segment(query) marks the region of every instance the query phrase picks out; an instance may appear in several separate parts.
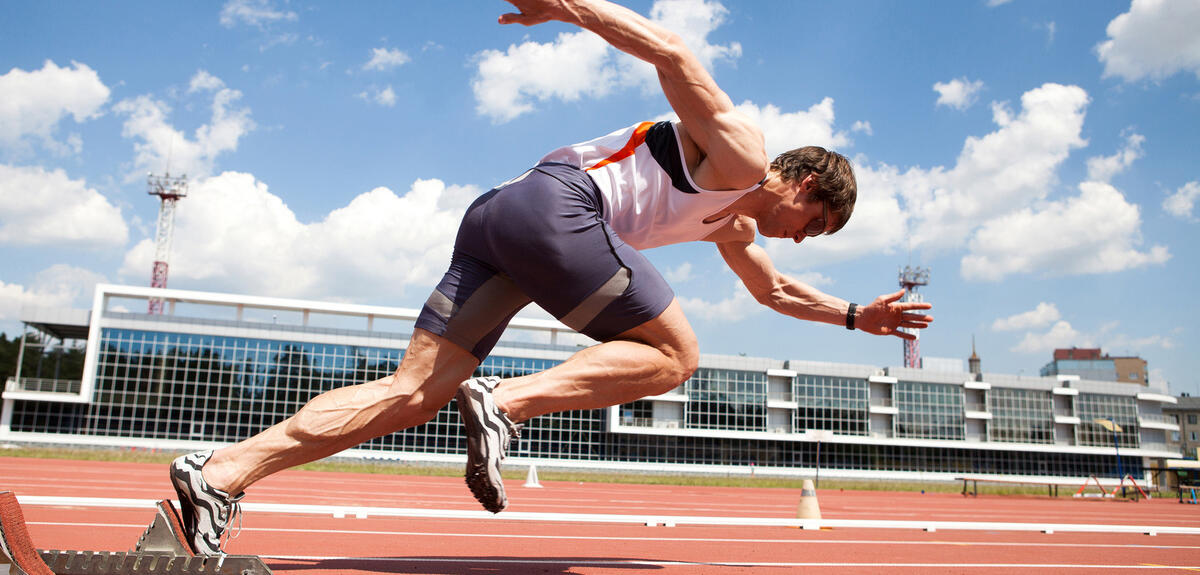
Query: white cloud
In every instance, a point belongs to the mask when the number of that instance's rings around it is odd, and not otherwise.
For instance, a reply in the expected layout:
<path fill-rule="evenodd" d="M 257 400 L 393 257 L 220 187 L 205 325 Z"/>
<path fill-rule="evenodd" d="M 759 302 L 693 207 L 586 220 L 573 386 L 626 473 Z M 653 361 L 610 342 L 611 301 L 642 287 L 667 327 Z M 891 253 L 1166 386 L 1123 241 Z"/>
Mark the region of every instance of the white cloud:
<path fill-rule="evenodd" d="M 1048 332 L 1027 332 L 1022 339 L 1012 350 L 1016 352 L 1032 354 L 1047 357 L 1055 349 L 1074 347 L 1099 347 L 1114 354 L 1123 353 L 1137 354 L 1148 347 L 1157 347 L 1167 350 L 1174 349 L 1175 343 L 1171 337 L 1158 334 L 1142 337 L 1133 337 L 1115 331 L 1119 325 L 1115 322 L 1108 323 L 1091 332 L 1078 330 L 1065 320 L 1054 321 Z"/>
<path fill-rule="evenodd" d="M 1051 324 L 1061 319 L 1061 314 L 1054 303 L 1041 302 L 1032 310 L 995 320 L 992 325 L 992 329 L 996 331 L 1011 331 L 1043 327 Z"/>
<path fill-rule="evenodd" d="M 274 296 L 374 300 L 395 298 L 411 286 L 427 287 L 437 283 L 448 264 L 458 224 L 466 207 L 480 191 L 473 187 L 448 186 L 437 180 L 417 180 L 406 194 L 398 195 L 383 186 L 357 196 L 347 205 L 312 223 L 301 222 L 283 200 L 250 174 L 229 172 L 196 182 L 178 210 L 170 271 L 173 286 L 181 281 L 216 289 Z M 147 238 L 127 252 L 121 274 L 126 277 L 141 277 L 153 261 L 153 238 Z"/>
<path fill-rule="evenodd" d="M 298 15 L 294 12 L 277 9 L 267 0 L 231 0 L 223 6 L 220 15 L 220 23 L 228 29 L 243 24 L 260 27 L 279 21 L 298 21 Z"/>
<path fill-rule="evenodd" d="M 612 89 L 617 73 L 611 61 L 608 46 L 601 38 L 589 32 L 584 31 L 573 33 L 562 33 L 552 45 L 532 42 L 509 46 L 508 51 L 485 50 L 478 55 L 477 75 L 472 84 L 477 103 L 476 111 L 498 123 L 507 122 L 534 109 L 534 102 L 555 99 L 570 102 L 585 96 L 594 98 L 604 96 Z"/>
<path fill-rule="evenodd" d="M 980 222 L 1020 209 L 1046 197 L 1057 182 L 1057 170 L 1072 150 L 1086 145 L 1081 136 L 1088 96 L 1080 87 L 1046 84 L 1022 94 L 1020 112 L 1015 114 L 1004 104 L 993 104 L 993 120 L 999 128 L 983 137 L 968 137 L 953 168 L 935 167 L 930 169 L 912 168 L 902 173 L 892 168 L 880 168 L 894 173 L 894 190 L 903 200 L 910 218 L 912 246 L 936 249 L 960 248 Z"/>
<path fill-rule="evenodd" d="M 186 174 L 195 178 L 205 177 L 212 173 L 217 155 L 236 150 L 241 137 L 256 128 L 248 108 L 235 108 L 242 95 L 240 91 L 224 87 L 224 82 L 201 70 L 191 80 L 189 93 L 212 91 L 212 115 L 209 123 L 198 128 L 192 139 L 169 123 L 170 107 L 164 102 L 145 95 L 120 101 L 114 108 L 117 113 L 128 116 L 123 125 L 123 137 L 137 139 L 133 169 L 129 171 L 126 180 L 133 181 L 139 179 L 149 172 L 159 173 L 167 170 L 176 174 Z"/>
<path fill-rule="evenodd" d="M 58 264 L 41 271 L 33 279 L 33 283 L 28 287 L 13 283 L 6 283 L 0 278 L 0 320 L 19 320 L 21 307 L 46 307 L 59 308 L 86 305 L 89 301 L 95 285 L 105 281 L 104 277 L 89 270 L 62 264 Z"/>
<path fill-rule="evenodd" d="M 869 136 L 873 135 L 873 130 L 869 121 L 855 121 L 851 128 L 851 132 L 859 132 L 864 133 Z"/>
<path fill-rule="evenodd" d="M 198 70 L 196 74 L 190 79 L 188 92 L 189 94 L 202 91 L 207 92 L 217 91 L 225 88 L 225 83 L 217 77 L 204 70 Z"/>
<path fill-rule="evenodd" d="M 1112 178 L 1125 170 L 1136 160 L 1142 156 L 1142 146 L 1145 140 L 1141 134 L 1129 133 L 1126 137 L 1126 143 L 1122 150 L 1111 156 L 1092 157 L 1087 160 L 1088 180 L 1098 182 L 1110 182 Z"/>
<path fill-rule="evenodd" d="M 966 279 L 998 281 L 1012 274 L 1041 272 L 1054 275 L 1069 275 L 1113 272 L 1166 262 L 1171 257 L 1165 246 L 1155 245 L 1147 251 L 1139 251 L 1141 221 L 1138 207 L 1128 202 L 1120 192 L 1109 184 L 1097 182 L 1085 182 L 1079 185 L 1080 195 L 1061 201 L 1048 203 L 1041 209 L 1026 208 L 989 221 L 979 229 L 969 243 L 969 253 L 962 258 L 962 274 Z"/>
<path fill-rule="evenodd" d="M 1161 80 L 1180 72 L 1190 72 L 1200 78 L 1200 17 L 1200 2 L 1193 0 L 1133 0 L 1128 12 L 1119 15 L 1107 25 L 1108 39 L 1098 44 L 1096 48 L 1099 59 L 1104 65 L 1103 78 L 1118 77 L 1130 83 L 1144 79 Z"/>
<path fill-rule="evenodd" d="M 386 71 L 403 65 L 412 60 L 406 53 L 398 49 L 374 48 L 372 51 L 372 57 L 367 63 L 363 65 L 363 70 L 378 71 Z"/>
<path fill-rule="evenodd" d="M 737 106 L 738 110 L 754 121 L 763 131 L 767 154 L 771 157 L 798 147 L 813 145 L 825 147 L 830 149 L 848 147 L 852 142 L 845 132 L 834 130 L 834 99 L 827 97 L 804 111 L 784 113 L 776 106 L 770 104 L 760 107 L 748 100 Z"/>
<path fill-rule="evenodd" d="M 666 270 L 663 274 L 664 278 L 671 284 L 682 283 L 691 279 L 692 275 L 692 266 L 690 262 L 685 261 L 676 267 L 671 269 Z"/>
<path fill-rule="evenodd" d="M 995 7 L 1007 4 L 1012 0 L 987 0 L 985 4 L 989 7 Z"/>
<path fill-rule="evenodd" d="M 1184 219 L 1192 219 L 1194 206 L 1200 197 L 1200 182 L 1192 181 L 1181 187 L 1163 201 L 1163 209 L 1173 216 Z"/>
<path fill-rule="evenodd" d="M 950 107 L 961 111 L 966 109 L 975 103 L 983 86 L 983 81 L 971 81 L 965 77 L 954 79 L 944 83 L 940 82 L 933 84 L 933 90 L 939 93 L 936 105 Z"/>
<path fill-rule="evenodd" d="M 1023 339 L 1012 350 L 1017 352 L 1044 355 L 1048 355 L 1054 349 L 1074 346 L 1089 347 L 1094 345 L 1093 340 L 1073 328 L 1068 321 L 1058 321 L 1045 333 L 1026 333 Z"/>
<path fill-rule="evenodd" d="M 51 245 L 70 244 L 77 247 L 99 248 L 125 245 L 128 238 L 128 229 L 120 210 L 82 180 L 72 180 L 61 170 L 47 171 L 41 167 L 27 167 L 0 165 L 0 245 Z"/>
<path fill-rule="evenodd" d="M 682 308 L 689 318 L 701 319 L 709 321 L 728 322 L 735 322 L 740 321 L 751 315 L 767 309 L 755 300 L 740 281 L 735 283 L 733 295 L 717 302 L 710 302 L 702 298 L 679 297 L 678 300 Z"/>
<path fill-rule="evenodd" d="M 394 107 L 396 100 L 396 96 L 392 86 L 389 85 L 383 89 L 375 88 L 359 93 L 358 97 L 368 102 L 372 102 L 385 107 Z"/>
<path fill-rule="evenodd" d="M 646 90 L 657 89 L 657 78 L 652 67 L 615 50 L 593 33 L 586 31 L 559 34 L 553 43 L 525 42 L 519 45 L 511 45 L 504 51 L 486 50 L 476 55 L 477 72 L 472 84 L 477 103 L 476 111 L 498 123 L 507 122 L 534 109 L 535 103 L 556 100 L 570 102 L 585 98 L 600 98 L 621 87 L 636 86 Z M 701 0 L 660 0 L 651 8 L 650 17 L 678 34 L 706 67 L 710 68 L 715 60 L 734 60 L 741 55 L 741 46 L 735 43 L 723 46 L 708 43 L 707 35 L 722 23 L 727 10 L 720 3 Z"/>
<path fill-rule="evenodd" d="M 111 90 L 101 82 L 98 74 L 87 65 L 72 61 L 70 68 L 61 68 L 48 59 L 41 69 L 30 72 L 15 68 L 0 77 L 0 146 L 23 151 L 29 144 L 25 139 L 32 136 L 49 149 L 58 153 L 79 152 L 82 145 L 78 135 L 71 135 L 65 144 L 55 140 L 54 134 L 63 118 L 71 116 L 77 124 L 102 115 L 102 108 L 109 98 Z"/>

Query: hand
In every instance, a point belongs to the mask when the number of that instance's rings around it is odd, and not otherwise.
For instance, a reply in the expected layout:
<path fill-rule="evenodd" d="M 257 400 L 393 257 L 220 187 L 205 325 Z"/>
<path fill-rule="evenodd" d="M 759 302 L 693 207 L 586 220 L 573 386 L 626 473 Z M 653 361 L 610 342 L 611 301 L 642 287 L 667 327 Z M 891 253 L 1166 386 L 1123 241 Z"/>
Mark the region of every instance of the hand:
<path fill-rule="evenodd" d="M 526 26 L 533 26 L 547 21 L 560 19 L 556 12 L 561 10 L 560 2 L 553 0 L 507 0 L 518 9 L 518 13 L 506 13 L 500 16 L 498 20 L 500 24 L 520 24 Z"/>
<path fill-rule="evenodd" d="M 930 314 L 908 313 L 914 310 L 931 309 L 933 304 L 926 302 L 899 302 L 906 292 L 902 290 L 894 293 L 879 296 L 870 304 L 861 309 L 861 313 L 854 323 L 857 328 L 876 335 L 893 335 L 909 340 L 917 339 L 915 334 L 903 332 L 898 328 L 924 329 L 934 320 Z"/>

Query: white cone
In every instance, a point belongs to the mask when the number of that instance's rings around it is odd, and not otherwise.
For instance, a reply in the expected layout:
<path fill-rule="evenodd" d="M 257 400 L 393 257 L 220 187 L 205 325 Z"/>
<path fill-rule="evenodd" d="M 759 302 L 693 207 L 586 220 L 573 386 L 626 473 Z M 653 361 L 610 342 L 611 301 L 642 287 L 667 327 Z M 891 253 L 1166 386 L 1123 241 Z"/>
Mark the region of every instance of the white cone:
<path fill-rule="evenodd" d="M 798 510 L 798 518 L 803 519 L 821 519 L 821 515 L 814 486 L 812 480 L 805 479 L 802 484 L 802 490 Z"/>
<path fill-rule="evenodd" d="M 529 469 L 524 487 L 531 488 L 540 488 L 544 487 L 539 483 L 536 467 L 537 466 L 531 465 Z"/>

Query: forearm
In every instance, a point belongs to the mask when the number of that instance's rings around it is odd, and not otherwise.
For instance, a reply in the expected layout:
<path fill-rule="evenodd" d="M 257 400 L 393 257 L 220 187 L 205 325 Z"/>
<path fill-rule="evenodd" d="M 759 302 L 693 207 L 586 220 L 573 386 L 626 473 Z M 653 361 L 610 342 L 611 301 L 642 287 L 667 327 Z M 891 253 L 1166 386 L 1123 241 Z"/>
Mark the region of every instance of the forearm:
<path fill-rule="evenodd" d="M 823 292 L 809 285 L 784 275 L 780 275 L 774 288 L 756 299 L 776 312 L 800 319 L 842 326 L 846 325 L 850 302 Z M 856 316 L 861 312 L 856 310 Z"/>

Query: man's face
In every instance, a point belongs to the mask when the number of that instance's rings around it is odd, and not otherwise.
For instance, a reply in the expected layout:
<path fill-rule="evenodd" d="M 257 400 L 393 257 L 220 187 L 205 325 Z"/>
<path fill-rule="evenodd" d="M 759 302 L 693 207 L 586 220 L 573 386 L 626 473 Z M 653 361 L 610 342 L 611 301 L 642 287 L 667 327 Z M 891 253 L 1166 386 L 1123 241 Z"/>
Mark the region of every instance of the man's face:
<path fill-rule="evenodd" d="M 760 234 L 768 237 L 791 238 L 796 243 L 800 243 L 804 238 L 827 233 L 831 227 L 828 210 L 824 202 L 809 200 L 816 185 L 814 177 L 810 175 L 800 182 L 779 182 L 784 188 L 783 198 L 755 220 Z"/>

